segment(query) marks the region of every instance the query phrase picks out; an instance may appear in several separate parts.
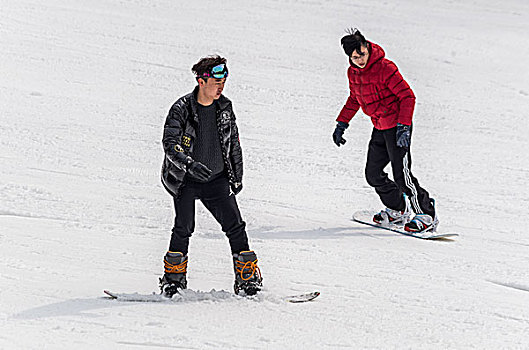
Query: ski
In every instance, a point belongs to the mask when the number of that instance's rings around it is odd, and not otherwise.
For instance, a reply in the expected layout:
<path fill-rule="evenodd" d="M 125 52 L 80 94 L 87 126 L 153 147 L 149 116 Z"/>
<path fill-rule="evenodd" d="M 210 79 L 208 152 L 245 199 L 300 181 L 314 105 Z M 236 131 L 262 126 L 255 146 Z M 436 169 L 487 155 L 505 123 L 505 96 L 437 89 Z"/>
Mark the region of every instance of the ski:
<path fill-rule="evenodd" d="M 131 302 L 166 302 L 170 300 L 170 299 L 164 297 L 160 294 L 156 294 L 154 293 L 150 294 L 128 293 L 117 293 L 106 290 L 104 292 L 110 299 L 115 300 Z"/>
<path fill-rule="evenodd" d="M 318 297 L 321 293 L 317 291 L 314 292 L 306 293 L 302 294 L 283 297 L 283 301 L 284 300 L 291 303 L 301 303 L 311 301 Z"/>
<path fill-rule="evenodd" d="M 147 302 L 170 303 L 186 302 L 215 301 L 228 300 L 226 299 L 258 298 L 260 295 L 246 297 L 222 290 L 220 291 L 212 290 L 208 292 L 197 291 L 189 289 L 185 289 L 176 294 L 171 298 L 164 297 L 163 295 L 154 293 L 150 294 L 130 293 L 117 293 L 107 290 L 102 291 L 108 296 L 109 299 L 127 302 Z M 286 296 L 279 298 L 282 300 L 291 303 L 302 303 L 312 301 L 320 295 L 320 292 L 314 291 L 316 292 L 303 293 L 303 294 Z"/>
<path fill-rule="evenodd" d="M 456 233 L 441 233 L 429 231 L 424 232 L 420 232 L 414 233 L 405 231 L 402 226 L 392 225 L 390 224 L 386 226 L 384 225 L 378 224 L 372 221 L 374 216 L 375 212 L 369 211 L 358 211 L 353 214 L 352 220 L 358 223 L 381 229 L 387 230 L 401 234 L 406 236 L 413 237 L 426 240 L 439 240 L 448 239 L 459 235 Z"/>

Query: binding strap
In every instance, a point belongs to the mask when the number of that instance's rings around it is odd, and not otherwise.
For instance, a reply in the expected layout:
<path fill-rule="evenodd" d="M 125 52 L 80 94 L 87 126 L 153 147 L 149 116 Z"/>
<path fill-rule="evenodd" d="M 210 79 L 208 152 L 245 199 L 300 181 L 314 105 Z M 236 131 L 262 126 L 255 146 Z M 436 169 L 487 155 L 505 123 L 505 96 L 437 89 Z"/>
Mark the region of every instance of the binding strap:
<path fill-rule="evenodd" d="M 186 273 L 187 271 L 187 267 L 188 259 L 185 259 L 182 263 L 178 264 L 173 264 L 168 261 L 167 258 L 164 258 L 165 272 L 166 273 Z"/>
<path fill-rule="evenodd" d="M 260 269 L 257 265 L 258 260 L 256 259 L 252 261 L 243 262 L 238 260 L 236 260 L 235 267 L 236 271 L 241 274 L 240 275 L 241 279 L 244 281 L 250 280 L 254 275 L 255 274 L 257 274 L 257 278 L 260 279 L 261 277 Z M 250 275 L 246 278 L 244 277 L 244 273 L 250 273 Z"/>

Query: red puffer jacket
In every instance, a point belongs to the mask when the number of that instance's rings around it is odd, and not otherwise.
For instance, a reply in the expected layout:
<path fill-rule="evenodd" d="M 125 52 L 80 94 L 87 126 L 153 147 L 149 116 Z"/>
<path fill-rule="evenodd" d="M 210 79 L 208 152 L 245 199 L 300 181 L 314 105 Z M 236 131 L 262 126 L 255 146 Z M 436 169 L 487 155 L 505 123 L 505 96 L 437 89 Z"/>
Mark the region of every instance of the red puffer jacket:
<path fill-rule="evenodd" d="M 349 122 L 361 106 L 364 113 L 370 116 L 375 128 L 381 130 L 393 128 L 399 123 L 407 125 L 411 125 L 415 102 L 415 95 L 398 70 L 397 66 L 391 61 L 385 58 L 385 51 L 378 45 L 370 42 L 371 48 L 367 65 L 362 69 L 351 63 L 347 73 L 349 78 L 350 94 L 336 121 Z"/>

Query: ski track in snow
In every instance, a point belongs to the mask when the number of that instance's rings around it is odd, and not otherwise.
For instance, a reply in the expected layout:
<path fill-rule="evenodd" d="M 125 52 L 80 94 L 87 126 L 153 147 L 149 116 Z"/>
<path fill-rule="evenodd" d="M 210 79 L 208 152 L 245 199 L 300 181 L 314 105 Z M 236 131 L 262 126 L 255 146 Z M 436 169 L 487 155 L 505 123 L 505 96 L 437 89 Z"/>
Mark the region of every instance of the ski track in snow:
<path fill-rule="evenodd" d="M 257 4 L 242 1 L 216 2 L 141 1 L 73 3 L 4 0 L 0 22 L 0 96 L 0 348 L 105 349 L 227 349 L 236 346 L 251 349 L 336 348 L 479 348 L 529 348 L 529 235 L 520 221 L 529 204 L 527 139 L 528 75 L 526 67 L 529 5 L 520 1 L 416 1 L 353 3 L 346 1 L 270 1 Z M 160 141 L 166 113 L 173 102 L 195 86 L 189 67 L 209 52 L 227 56 L 231 74 L 224 93 L 233 100 L 241 135 L 245 165 L 244 191 L 237 198 L 264 276 L 265 290 L 260 300 L 210 300 L 180 303 L 121 303 L 105 299 L 102 290 L 148 294 L 156 290 L 173 221 L 172 202 L 158 181 L 163 154 Z M 381 207 L 377 197 L 365 182 L 363 171 L 371 122 L 359 112 L 345 133 L 346 147 L 336 148 L 331 140 L 335 118 L 347 97 L 346 60 L 338 43 L 344 28 L 357 25 L 369 39 L 381 44 L 389 58 L 395 61 L 417 96 L 412 151 L 414 174 L 437 201 L 442 231 L 461 234 L 452 242 L 422 241 L 352 223 L 349 219 L 356 210 Z M 190 245 L 189 286 L 195 290 L 230 291 L 234 281 L 228 244 L 218 226 L 201 204 L 197 204 L 197 228 Z M 323 292 L 315 301 L 303 304 L 280 303 L 278 297 L 316 290 Z M 203 16 L 219 12 L 218 18 Z"/>

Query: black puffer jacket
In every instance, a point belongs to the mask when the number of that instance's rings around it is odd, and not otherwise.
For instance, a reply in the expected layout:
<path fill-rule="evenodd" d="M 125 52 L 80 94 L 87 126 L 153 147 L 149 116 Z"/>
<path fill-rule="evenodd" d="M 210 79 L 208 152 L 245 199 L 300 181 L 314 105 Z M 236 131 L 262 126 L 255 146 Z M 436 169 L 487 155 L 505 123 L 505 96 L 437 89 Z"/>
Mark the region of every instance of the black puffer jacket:
<path fill-rule="evenodd" d="M 165 158 L 163 163 L 161 176 L 163 185 L 169 193 L 175 197 L 179 196 L 186 170 L 187 157 L 193 157 L 193 144 L 196 137 L 196 131 L 199 121 L 197 111 L 197 101 L 198 85 L 193 92 L 182 97 L 175 102 L 170 110 L 165 123 L 162 143 L 165 151 Z M 237 186 L 242 182 L 243 168 L 243 162 L 237 127 L 231 101 L 222 95 L 215 101 L 217 109 L 217 125 L 225 167 L 231 185 Z"/>

